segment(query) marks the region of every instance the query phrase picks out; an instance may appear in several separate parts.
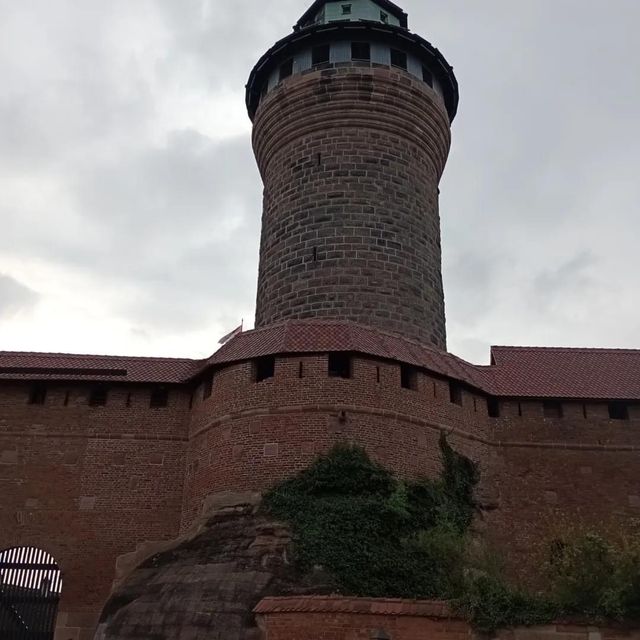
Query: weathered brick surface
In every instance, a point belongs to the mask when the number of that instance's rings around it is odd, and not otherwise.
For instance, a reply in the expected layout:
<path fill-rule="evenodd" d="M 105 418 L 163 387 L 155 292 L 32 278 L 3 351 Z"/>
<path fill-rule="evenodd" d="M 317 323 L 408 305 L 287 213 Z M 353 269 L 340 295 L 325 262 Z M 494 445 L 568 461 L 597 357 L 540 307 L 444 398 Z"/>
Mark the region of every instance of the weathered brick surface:
<path fill-rule="evenodd" d="M 467 623 L 452 616 L 448 608 L 440 602 L 391 600 L 333 597 L 286 598 L 265 598 L 256 608 L 259 622 L 265 637 L 271 640 L 372 640 L 390 638 L 394 640 L 469 640 L 489 637 L 474 632 Z M 511 629 L 499 632 L 495 637 L 499 640 L 639 640 L 640 631 L 620 628 L 610 628 L 578 624 L 557 623 L 539 627 Z"/>
<path fill-rule="evenodd" d="M 563 403 L 564 418 L 544 418 L 542 401 L 502 402 L 500 418 L 488 418 L 486 396 L 463 388 L 461 406 L 450 401 L 449 381 L 418 371 L 416 390 L 402 388 L 398 363 L 353 355 L 351 379 L 329 378 L 327 354 L 303 356 L 285 355 L 275 358 L 275 377 L 256 383 L 252 361 L 228 365 L 215 372 L 210 398 L 203 398 L 203 387 L 173 389 L 168 409 L 149 409 L 149 389 L 142 387 L 114 387 L 105 408 L 88 408 L 88 386 L 51 383 L 45 407 L 27 405 L 29 384 L 0 384 L 0 548 L 31 544 L 47 550 L 57 559 L 65 575 L 61 618 L 67 629 L 90 630 L 79 623 L 96 617 L 109 592 L 118 556 L 132 552 L 143 542 L 173 539 L 199 515 L 211 494 L 227 490 L 260 492 L 308 465 L 320 453 L 343 439 L 361 444 L 377 459 L 404 477 L 435 476 L 440 468 L 438 437 L 445 430 L 454 447 L 478 462 L 483 473 L 478 498 L 487 508 L 477 520 L 477 528 L 498 545 L 524 578 L 531 576 L 549 540 L 563 535 L 569 526 L 604 528 L 616 535 L 629 530 L 640 516 L 640 492 L 636 486 L 640 471 L 640 413 L 632 406 L 629 421 L 611 421 L 605 403 Z"/>
<path fill-rule="evenodd" d="M 3 383 L 0 387 L 0 549 L 31 544 L 54 555 L 63 572 L 63 591 L 59 621 L 62 639 L 91 637 L 97 617 L 110 590 L 117 557 L 144 541 L 171 538 L 177 535 L 180 517 L 186 441 L 186 422 L 189 393 L 178 389 L 172 391 L 167 409 L 149 409 L 149 389 L 141 387 L 115 387 L 110 391 L 107 407 L 88 407 L 89 385 L 49 385 L 45 406 L 27 405 L 30 384 Z"/>
<path fill-rule="evenodd" d="M 396 364 L 359 357 L 352 358 L 352 377 L 348 379 L 328 377 L 328 355 L 276 358 L 275 377 L 258 383 L 254 382 L 251 362 L 228 367 L 218 372 L 214 378 L 211 398 L 204 400 L 201 387 L 194 394 L 184 499 L 183 526 L 187 526 L 197 516 L 206 497 L 212 490 L 263 490 L 309 465 L 318 454 L 327 450 L 338 441 L 347 440 L 364 445 L 372 456 L 404 476 L 435 476 L 440 470 L 438 439 L 442 430 L 452 430 L 451 441 L 459 449 L 484 466 L 487 445 L 482 441 L 490 428 L 485 399 L 463 391 L 463 407 L 450 403 L 448 382 L 418 373 L 416 391 L 400 388 L 400 367 Z"/>
<path fill-rule="evenodd" d="M 289 78 L 267 96 L 257 111 L 252 140 L 265 187 L 256 318 L 258 328 L 283 319 L 315 317 L 348 319 L 404 334 L 445 349 L 446 345 L 444 303 L 442 284 L 438 186 L 450 145 L 449 119 L 439 96 L 424 83 L 400 70 L 349 65 L 338 68 L 318 70 Z"/>

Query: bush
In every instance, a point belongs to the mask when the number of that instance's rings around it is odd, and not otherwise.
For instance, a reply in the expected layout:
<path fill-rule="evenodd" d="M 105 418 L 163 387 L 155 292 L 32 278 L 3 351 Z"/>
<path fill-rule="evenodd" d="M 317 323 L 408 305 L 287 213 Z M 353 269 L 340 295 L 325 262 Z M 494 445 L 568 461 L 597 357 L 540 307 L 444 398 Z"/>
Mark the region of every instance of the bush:
<path fill-rule="evenodd" d="M 619 620 L 638 619 L 640 615 L 640 546 L 637 542 L 624 546 L 617 546 L 594 533 L 587 533 L 568 543 L 554 544 L 548 572 L 552 591 L 560 609 L 564 614 L 584 616 L 597 620 Z"/>

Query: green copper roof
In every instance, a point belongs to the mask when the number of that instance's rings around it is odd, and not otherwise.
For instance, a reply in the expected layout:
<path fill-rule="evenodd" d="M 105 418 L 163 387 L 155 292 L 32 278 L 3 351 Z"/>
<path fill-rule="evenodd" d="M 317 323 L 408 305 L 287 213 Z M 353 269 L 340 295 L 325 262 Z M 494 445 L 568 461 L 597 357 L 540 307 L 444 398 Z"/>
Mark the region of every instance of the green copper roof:
<path fill-rule="evenodd" d="M 298 30 L 309 27 L 338 22 L 351 22 L 366 21 L 408 28 L 408 18 L 406 13 L 394 3 L 387 0 L 317 0 L 304 14 L 293 29 Z"/>

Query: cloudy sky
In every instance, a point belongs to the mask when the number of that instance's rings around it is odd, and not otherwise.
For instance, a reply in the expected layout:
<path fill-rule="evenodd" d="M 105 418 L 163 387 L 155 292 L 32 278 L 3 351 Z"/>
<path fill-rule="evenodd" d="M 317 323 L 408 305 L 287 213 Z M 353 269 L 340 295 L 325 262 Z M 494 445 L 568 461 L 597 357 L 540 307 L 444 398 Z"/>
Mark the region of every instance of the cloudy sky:
<path fill-rule="evenodd" d="M 244 85 L 254 62 L 274 41 L 288 33 L 308 2 L 287 0 L 0 0 L 0 349 L 202 357 L 214 352 L 218 338 L 244 319 L 253 324 L 262 189 L 250 147 L 250 124 L 244 109 Z M 461 106 L 453 128 L 454 144 L 441 189 L 445 283 L 450 350 L 474 362 L 487 362 L 489 344 L 640 347 L 640 210 L 640 57 L 636 49 L 640 3 L 628 0 L 404 0 L 411 27 L 441 49 L 455 69 L 461 88 Z"/>

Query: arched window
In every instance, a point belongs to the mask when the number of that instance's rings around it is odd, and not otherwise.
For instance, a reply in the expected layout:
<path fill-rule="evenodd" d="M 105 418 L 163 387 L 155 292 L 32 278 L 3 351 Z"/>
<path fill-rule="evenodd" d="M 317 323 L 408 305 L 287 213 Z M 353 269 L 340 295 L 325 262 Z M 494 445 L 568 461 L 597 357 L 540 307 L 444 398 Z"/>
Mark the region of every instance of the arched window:
<path fill-rule="evenodd" d="M 55 628 L 56 616 L 62 588 L 61 572 L 53 557 L 45 551 L 32 547 L 14 547 L 0 552 L 0 638 L 11 640 L 53 640 Z"/>

